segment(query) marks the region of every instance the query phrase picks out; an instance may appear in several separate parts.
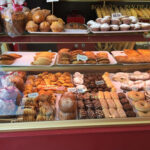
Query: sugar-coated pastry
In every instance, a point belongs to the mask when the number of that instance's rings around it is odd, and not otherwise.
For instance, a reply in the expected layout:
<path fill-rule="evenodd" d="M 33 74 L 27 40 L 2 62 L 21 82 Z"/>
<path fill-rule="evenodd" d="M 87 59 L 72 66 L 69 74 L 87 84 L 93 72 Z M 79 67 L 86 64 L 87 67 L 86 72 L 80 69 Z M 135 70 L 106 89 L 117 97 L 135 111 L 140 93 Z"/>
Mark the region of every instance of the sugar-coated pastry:
<path fill-rule="evenodd" d="M 127 93 L 128 97 L 132 100 L 135 101 L 144 100 L 145 99 L 145 95 L 144 92 L 131 91 Z"/>
<path fill-rule="evenodd" d="M 145 112 L 150 111 L 150 103 L 144 100 L 139 100 L 141 101 L 137 101 L 135 104 L 135 108 L 139 111 Z"/>
<path fill-rule="evenodd" d="M 104 92 L 104 95 L 105 99 L 111 99 L 111 95 L 110 92 L 106 92 L 108 91 Z"/>
<path fill-rule="evenodd" d="M 126 118 L 127 117 L 125 111 L 121 108 L 117 108 L 117 112 L 118 112 L 120 117 L 122 118 Z"/>
<path fill-rule="evenodd" d="M 111 108 L 116 108 L 116 106 L 113 100 L 111 99 L 106 99 L 107 103 L 110 109 Z"/>
<path fill-rule="evenodd" d="M 121 24 L 120 26 L 120 30 L 123 31 L 128 31 L 130 29 L 130 25 L 126 24 Z"/>
<path fill-rule="evenodd" d="M 111 118 L 112 117 L 109 111 L 109 109 L 105 108 L 104 107 L 103 111 L 105 118 Z"/>
<path fill-rule="evenodd" d="M 112 108 L 109 108 L 109 111 L 113 119 L 114 118 L 120 118 L 120 116 L 116 109 Z"/>
<path fill-rule="evenodd" d="M 122 108 L 122 104 L 120 103 L 119 99 L 113 99 L 114 102 L 117 108 Z"/>
<path fill-rule="evenodd" d="M 108 106 L 108 105 L 105 99 L 99 99 L 100 102 L 103 109 L 106 108 L 107 110 Z"/>
<path fill-rule="evenodd" d="M 107 23 L 103 23 L 105 24 L 102 24 L 100 28 L 102 32 L 103 31 L 109 31 L 110 29 L 110 25 L 107 24 Z"/>

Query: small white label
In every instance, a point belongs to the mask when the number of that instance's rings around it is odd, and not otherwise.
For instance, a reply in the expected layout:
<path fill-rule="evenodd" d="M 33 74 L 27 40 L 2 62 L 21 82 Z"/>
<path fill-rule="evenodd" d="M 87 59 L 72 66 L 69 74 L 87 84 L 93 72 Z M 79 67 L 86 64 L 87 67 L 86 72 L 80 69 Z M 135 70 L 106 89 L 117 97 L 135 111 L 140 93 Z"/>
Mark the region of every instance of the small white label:
<path fill-rule="evenodd" d="M 134 91 L 138 91 L 138 88 L 136 87 L 132 87 L 133 92 Z"/>
<path fill-rule="evenodd" d="M 68 92 L 72 92 L 75 93 L 76 92 L 76 88 L 68 88 L 68 90 L 67 88 Z"/>
<path fill-rule="evenodd" d="M 31 93 L 27 95 L 29 96 L 27 97 L 31 98 L 35 98 L 40 94 L 36 93 Z"/>
<path fill-rule="evenodd" d="M 77 93 L 83 93 L 87 91 L 84 89 L 77 89 Z"/>
<path fill-rule="evenodd" d="M 58 2 L 60 0 L 45 0 L 48 2 Z"/>
<path fill-rule="evenodd" d="M 105 84 L 104 80 L 99 80 L 101 81 L 95 81 L 96 86 L 97 85 L 101 85 Z"/>
<path fill-rule="evenodd" d="M 88 57 L 87 56 L 78 54 L 77 57 L 77 61 L 81 61 L 79 60 L 83 61 L 87 61 L 88 59 Z"/>
<path fill-rule="evenodd" d="M 122 17 L 122 14 L 120 13 L 112 13 L 112 18 L 118 18 Z"/>

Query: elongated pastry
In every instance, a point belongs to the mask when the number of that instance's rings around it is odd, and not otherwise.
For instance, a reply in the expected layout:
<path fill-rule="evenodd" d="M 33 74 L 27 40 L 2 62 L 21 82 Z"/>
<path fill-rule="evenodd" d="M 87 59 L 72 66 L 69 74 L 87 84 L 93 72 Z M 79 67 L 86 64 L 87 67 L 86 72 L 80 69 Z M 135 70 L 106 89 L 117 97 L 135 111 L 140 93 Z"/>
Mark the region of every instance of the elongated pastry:
<path fill-rule="evenodd" d="M 104 92 L 104 95 L 105 99 L 111 99 L 111 97 L 110 92 L 106 92 L 108 91 Z"/>
<path fill-rule="evenodd" d="M 111 118 L 111 113 L 110 115 L 109 109 L 104 108 L 103 111 L 105 118 Z"/>
<path fill-rule="evenodd" d="M 110 109 L 111 108 L 116 108 L 116 106 L 113 100 L 111 99 L 106 99 L 107 103 Z"/>
<path fill-rule="evenodd" d="M 114 118 L 120 118 L 119 113 L 115 110 L 117 109 L 111 108 L 110 107 L 109 111 L 113 119 Z"/>
<path fill-rule="evenodd" d="M 125 111 L 121 108 L 117 108 L 117 110 L 121 118 L 126 118 L 127 117 Z"/>
<path fill-rule="evenodd" d="M 108 107 L 107 103 L 105 99 L 99 99 L 100 102 L 103 109 L 106 108 L 107 110 Z"/>
<path fill-rule="evenodd" d="M 113 100 L 115 99 L 119 99 L 119 98 L 116 92 L 110 92 L 111 96 Z"/>
<path fill-rule="evenodd" d="M 99 99 L 104 99 L 104 92 L 100 91 L 99 90 L 98 95 Z"/>
<path fill-rule="evenodd" d="M 113 100 L 117 108 L 122 108 L 122 104 L 120 103 L 119 99 L 115 99 Z"/>

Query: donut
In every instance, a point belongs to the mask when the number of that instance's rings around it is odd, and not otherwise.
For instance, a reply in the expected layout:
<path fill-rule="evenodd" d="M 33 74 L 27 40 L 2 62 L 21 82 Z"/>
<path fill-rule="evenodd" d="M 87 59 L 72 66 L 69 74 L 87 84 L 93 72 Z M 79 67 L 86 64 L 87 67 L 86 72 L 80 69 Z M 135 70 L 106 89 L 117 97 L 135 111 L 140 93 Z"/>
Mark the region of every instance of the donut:
<path fill-rule="evenodd" d="M 146 99 L 145 98 L 145 96 L 143 92 L 131 91 L 127 93 L 128 97 L 132 100 L 137 101 Z"/>
<path fill-rule="evenodd" d="M 137 111 L 137 113 L 139 116 L 140 117 L 150 117 L 150 111 L 146 112 Z"/>
<path fill-rule="evenodd" d="M 119 99 L 126 98 L 126 95 L 123 93 L 118 93 L 118 95 Z"/>
<path fill-rule="evenodd" d="M 124 103 L 123 108 L 125 111 L 132 110 L 132 106 L 129 104 L 125 104 Z"/>
<path fill-rule="evenodd" d="M 122 105 L 127 104 L 129 103 L 129 102 L 127 98 L 124 98 L 120 100 L 121 104 L 124 104 Z"/>
<path fill-rule="evenodd" d="M 115 110 L 117 109 L 111 108 L 110 107 L 109 111 L 113 119 L 114 118 L 120 118 L 120 116 L 118 112 Z"/>
<path fill-rule="evenodd" d="M 121 118 L 126 118 L 127 117 L 126 114 L 122 108 L 117 108 L 117 112 L 118 112 Z"/>
<path fill-rule="evenodd" d="M 135 103 L 135 108 L 139 111 L 145 112 L 150 111 L 150 103 L 146 102 L 148 101 L 142 100 Z"/>
<path fill-rule="evenodd" d="M 111 108 L 116 108 L 116 106 L 113 100 L 111 99 L 106 99 L 107 103 L 110 109 Z"/>
<path fill-rule="evenodd" d="M 128 117 L 136 117 L 136 113 L 132 110 L 133 111 L 126 111 L 127 118 Z"/>

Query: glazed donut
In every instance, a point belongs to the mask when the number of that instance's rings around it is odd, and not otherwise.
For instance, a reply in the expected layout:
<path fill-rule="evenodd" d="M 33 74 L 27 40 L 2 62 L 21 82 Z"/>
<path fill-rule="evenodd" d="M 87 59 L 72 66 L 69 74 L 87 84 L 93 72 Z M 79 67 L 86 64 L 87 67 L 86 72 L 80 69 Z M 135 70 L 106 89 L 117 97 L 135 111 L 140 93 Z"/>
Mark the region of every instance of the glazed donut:
<path fill-rule="evenodd" d="M 105 118 L 111 118 L 111 116 L 109 110 L 109 109 L 104 108 L 102 111 L 103 111 Z"/>
<path fill-rule="evenodd" d="M 145 112 L 150 111 L 150 103 L 146 102 L 148 101 L 142 100 L 135 103 L 135 108 L 140 111 Z"/>
<path fill-rule="evenodd" d="M 137 111 L 139 112 L 136 113 L 140 116 L 138 117 L 150 117 L 150 111 L 146 112 Z"/>
<path fill-rule="evenodd" d="M 146 99 L 145 98 L 145 96 L 143 92 L 131 91 L 127 93 L 128 97 L 132 100 L 137 101 Z"/>
<path fill-rule="evenodd" d="M 107 109 L 108 108 L 107 101 L 106 103 L 105 99 L 100 99 L 100 103 L 103 109 L 106 108 Z"/>
<path fill-rule="evenodd" d="M 116 106 L 113 100 L 111 99 L 106 99 L 107 105 L 108 103 L 109 108 L 116 108 Z"/>
<path fill-rule="evenodd" d="M 127 117 L 125 111 L 121 108 L 117 108 L 117 110 L 121 118 L 126 118 Z"/>
<path fill-rule="evenodd" d="M 120 116 L 118 112 L 115 110 L 117 109 L 111 108 L 110 107 L 109 111 L 113 119 L 114 118 L 120 118 Z"/>

